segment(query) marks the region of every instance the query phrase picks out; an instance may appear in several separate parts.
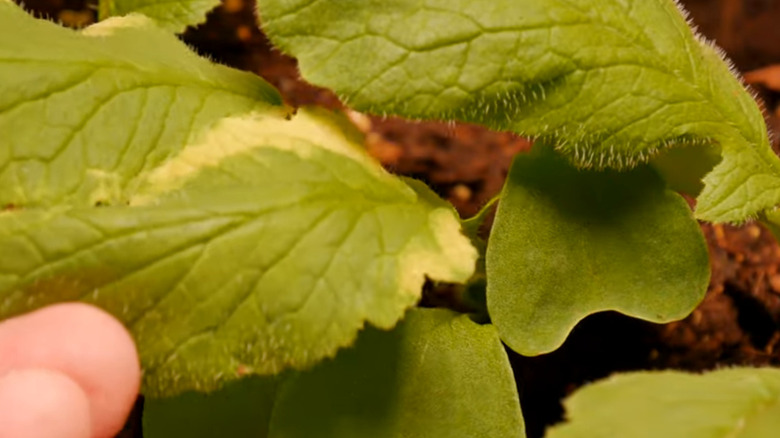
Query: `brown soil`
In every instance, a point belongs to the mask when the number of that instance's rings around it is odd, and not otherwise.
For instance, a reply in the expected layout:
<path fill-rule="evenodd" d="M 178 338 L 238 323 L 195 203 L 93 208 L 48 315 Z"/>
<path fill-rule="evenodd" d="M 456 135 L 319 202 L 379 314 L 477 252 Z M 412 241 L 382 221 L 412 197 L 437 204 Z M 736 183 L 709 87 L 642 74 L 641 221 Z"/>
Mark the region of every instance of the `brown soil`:
<path fill-rule="evenodd" d="M 509 353 L 517 376 L 529 437 L 541 437 L 546 426 L 562 418 L 561 398 L 579 386 L 618 371 L 669 368 L 699 371 L 727 365 L 780 365 L 780 248 L 768 232 L 756 223 L 741 227 L 701 225 L 709 243 L 713 276 L 707 297 L 695 312 L 683 321 L 659 326 L 608 312 L 590 317 L 577 326 L 561 350 L 533 359 Z M 473 125 L 421 122 L 415 123 L 393 118 L 381 118 L 349 113 L 356 125 L 365 132 L 369 150 L 391 171 L 421 179 L 454 204 L 463 217 L 470 216 L 501 189 L 512 155 L 529 148 L 530 143 L 511 134 L 491 132 Z M 228 65 L 258 73 L 275 85 L 291 105 L 321 105 L 331 108 L 343 108 L 333 94 L 300 81 L 295 61 L 272 49 L 255 25 L 252 2 L 244 0 L 224 0 L 224 5 L 210 15 L 206 24 L 186 32 L 183 39 L 203 54 Z M 780 0 L 690 0 L 684 1 L 700 31 L 720 44 L 743 73 L 780 62 Z M 78 0 L 28 0 L 24 3 L 34 10 L 76 27 L 94 21 L 94 12 Z M 768 73 L 749 76 L 766 111 L 770 129 L 780 129 L 780 71 L 774 78 Z"/>

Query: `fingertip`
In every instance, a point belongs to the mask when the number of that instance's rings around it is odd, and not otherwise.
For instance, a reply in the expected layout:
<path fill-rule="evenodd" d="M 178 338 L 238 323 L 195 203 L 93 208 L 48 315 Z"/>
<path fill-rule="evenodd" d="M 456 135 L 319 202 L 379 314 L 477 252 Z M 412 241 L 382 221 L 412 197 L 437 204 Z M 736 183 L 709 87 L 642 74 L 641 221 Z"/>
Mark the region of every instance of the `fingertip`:
<path fill-rule="evenodd" d="M 91 438 L 91 422 L 90 403 L 87 396 L 81 387 L 69 377 L 59 372 L 45 369 L 12 370 L 0 378 L 0 438 Z"/>
<path fill-rule="evenodd" d="M 92 423 L 92 438 L 112 437 L 120 430 L 126 419 L 138 394 L 141 374 L 137 352 L 132 338 L 122 324 L 109 314 L 93 306 L 80 303 L 66 303 L 49 307 L 0 323 L 0 375 L 13 369 L 42 368 L 58 371 L 68 376 L 82 388 L 89 401 Z"/>

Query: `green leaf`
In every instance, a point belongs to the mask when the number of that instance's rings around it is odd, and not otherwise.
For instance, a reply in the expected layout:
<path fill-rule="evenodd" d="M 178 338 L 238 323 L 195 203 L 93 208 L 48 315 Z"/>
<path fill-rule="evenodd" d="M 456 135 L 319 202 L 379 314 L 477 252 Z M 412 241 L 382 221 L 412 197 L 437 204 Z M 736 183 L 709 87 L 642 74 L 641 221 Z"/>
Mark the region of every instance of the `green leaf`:
<path fill-rule="evenodd" d="M 775 438 L 780 428 L 780 370 L 772 369 L 735 368 L 719 370 L 702 376 L 668 371 L 618 375 L 579 390 L 565 402 L 568 422 L 553 428 L 547 433 L 547 438 L 604 438 L 621 437 L 644 438 Z"/>
<path fill-rule="evenodd" d="M 221 0 L 100 0 L 98 11 L 99 19 L 103 20 L 113 16 L 127 15 L 133 13 L 141 13 L 153 19 L 162 27 L 171 32 L 181 33 L 189 26 L 193 26 L 205 22 L 206 14 L 220 4 Z"/>
<path fill-rule="evenodd" d="M 144 409 L 144 436 L 151 438 L 177 436 L 212 438 L 227 436 L 234 438 L 327 438 L 402 437 L 409 438 L 468 437 L 517 438 L 525 435 L 515 382 L 505 352 L 494 328 L 489 325 L 479 326 L 464 316 L 440 309 L 413 309 L 393 331 L 386 332 L 370 328 L 365 330 L 352 348 L 341 351 L 335 360 L 322 363 L 310 371 L 288 373 L 276 379 L 244 379 L 208 395 L 190 393 L 167 399 L 147 399 Z"/>
<path fill-rule="evenodd" d="M 0 205 L 33 206 L 67 203 L 74 205 L 125 204 L 140 177 L 199 138 L 222 118 L 254 112 L 275 116 L 286 113 L 277 90 L 255 75 L 219 66 L 199 57 L 174 37 L 143 17 L 114 18 L 77 32 L 31 17 L 8 0 L 0 0 L 0 166 Z"/>
<path fill-rule="evenodd" d="M 697 217 L 712 221 L 741 221 L 780 203 L 780 162 L 770 149 L 763 115 L 714 47 L 693 34 L 673 0 L 658 0 L 637 2 L 584 0 L 500 0 L 489 3 L 460 0 L 350 0 L 337 2 L 302 0 L 259 0 L 259 11 L 263 27 L 277 46 L 298 58 L 302 76 L 314 84 L 334 89 L 344 101 L 358 110 L 420 118 L 462 120 L 550 140 L 580 167 L 631 167 L 672 146 L 719 145 L 724 159 L 707 178 L 697 206 Z"/>
<path fill-rule="evenodd" d="M 555 350 L 579 320 L 597 311 L 614 310 L 653 322 L 666 322 L 686 317 L 703 298 L 710 278 L 707 247 L 698 225 L 682 197 L 667 189 L 655 173 L 645 166 L 626 172 L 578 170 L 550 149 L 537 146 L 530 155 L 518 155 L 513 164 L 501 198 L 487 250 L 488 310 L 503 340 L 520 354 L 533 355 Z"/>
<path fill-rule="evenodd" d="M 429 193 L 422 195 L 384 171 L 322 114 L 302 112 L 290 122 L 279 120 L 226 119 L 201 145 L 192 145 L 148 175 L 148 188 L 131 200 L 131 207 L 71 208 L 10 212 L 0 215 L 0 317 L 55 302 L 78 299 L 97 304 L 125 320 L 135 337 L 145 368 L 145 391 L 167 393 L 193 388 L 208 390 L 245 373 L 274 374 L 288 367 L 304 368 L 350 344 L 365 321 L 388 329 L 418 300 L 425 276 L 442 281 L 464 282 L 472 274 L 477 253 L 460 232 L 455 210 Z"/>
<path fill-rule="evenodd" d="M 270 438 L 362 438 L 366 437 L 387 438 L 404 437 L 409 438 L 468 437 L 516 438 L 525 435 L 516 387 L 508 360 L 494 328 L 489 325 L 480 326 L 469 320 L 467 316 L 458 316 L 450 311 L 419 309 L 410 312 L 404 322 L 390 333 L 369 329 L 362 334 L 354 348 L 341 352 L 333 362 L 323 363 L 310 372 L 297 374 L 282 384 L 272 418 Z"/>
<path fill-rule="evenodd" d="M 461 282 L 471 277 L 477 253 L 462 232 L 455 210 L 421 184 L 405 182 L 387 173 L 364 151 L 346 119 L 320 111 L 302 110 L 290 121 L 274 90 L 259 78 L 206 63 L 187 51 L 176 39 L 138 17 L 110 20 L 79 34 L 29 17 L 7 1 L 0 0 L 0 54 L 18 57 L 19 62 L 0 63 L 13 80 L 0 99 L 15 104 L 0 111 L 1 200 L 21 207 L 0 211 L 0 319 L 59 301 L 83 300 L 104 307 L 127 324 L 136 339 L 144 368 L 144 391 L 148 394 L 171 394 L 190 389 L 211 390 L 246 373 L 275 374 L 286 368 L 306 368 L 351 343 L 365 323 L 389 329 L 418 301 L 425 276 L 435 280 Z M 72 117 L 74 125 L 33 117 L 33 111 L 51 111 L 51 117 Z M 66 73 L 72 68 L 84 76 L 78 82 Z M 10 51 L 17 40 L 26 50 Z M 152 42 L 161 53 L 146 50 Z M 140 90 L 162 89 L 158 95 Z M 118 54 L 125 47 L 127 59 Z"/>
<path fill-rule="evenodd" d="M 260 377 L 249 377 L 228 384 L 218 391 L 210 393 L 187 392 L 176 397 L 158 399 L 152 398 L 145 399 L 143 411 L 143 437 L 148 438 L 167 438 L 176 437 L 199 438 L 267 438 L 271 414 L 278 385 L 278 378 Z"/>

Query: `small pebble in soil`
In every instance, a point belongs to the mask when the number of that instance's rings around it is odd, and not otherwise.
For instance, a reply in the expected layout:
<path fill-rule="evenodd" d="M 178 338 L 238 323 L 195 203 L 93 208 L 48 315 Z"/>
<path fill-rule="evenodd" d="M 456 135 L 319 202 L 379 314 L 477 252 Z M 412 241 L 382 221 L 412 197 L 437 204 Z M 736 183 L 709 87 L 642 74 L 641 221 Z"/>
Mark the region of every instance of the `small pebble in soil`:
<path fill-rule="evenodd" d="M 88 10 L 77 11 L 73 10 L 63 10 L 58 15 L 59 21 L 65 26 L 79 29 L 88 26 L 94 22 L 94 17 L 92 12 Z"/>
<path fill-rule="evenodd" d="M 242 11 L 243 7 L 243 0 L 224 0 L 222 6 L 225 12 L 230 13 L 237 13 Z"/>
<path fill-rule="evenodd" d="M 236 30 L 236 34 L 237 38 L 241 41 L 247 42 L 251 40 L 253 33 L 253 31 L 251 27 L 244 25 L 240 25 Z"/>
<path fill-rule="evenodd" d="M 404 152 L 401 146 L 393 142 L 386 140 L 382 135 L 375 132 L 369 132 L 366 136 L 366 146 L 369 153 L 381 163 L 386 166 L 393 167 L 397 166 Z"/>
<path fill-rule="evenodd" d="M 364 133 L 368 133 L 372 128 L 372 123 L 371 118 L 364 114 L 357 111 L 352 110 L 348 109 L 345 113 L 350 120 L 360 131 Z"/>
<path fill-rule="evenodd" d="M 465 202 L 470 200 L 473 194 L 471 189 L 467 186 L 463 184 L 458 184 L 453 187 L 451 191 L 450 196 L 460 201 Z"/>
<path fill-rule="evenodd" d="M 753 224 L 746 226 L 746 229 L 748 236 L 754 240 L 758 239 L 761 235 L 761 228 L 754 224 Z"/>
<path fill-rule="evenodd" d="M 769 279 L 769 283 L 772 290 L 777 293 L 780 293 L 780 274 L 774 274 L 776 275 L 772 275 Z"/>

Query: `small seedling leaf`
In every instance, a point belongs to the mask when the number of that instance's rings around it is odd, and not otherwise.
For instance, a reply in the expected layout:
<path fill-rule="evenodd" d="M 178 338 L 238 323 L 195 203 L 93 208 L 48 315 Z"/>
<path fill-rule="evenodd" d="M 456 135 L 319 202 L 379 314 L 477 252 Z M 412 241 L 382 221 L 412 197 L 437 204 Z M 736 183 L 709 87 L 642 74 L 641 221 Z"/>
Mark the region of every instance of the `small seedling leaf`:
<path fill-rule="evenodd" d="M 363 438 L 369 436 L 379 438 L 430 438 L 471 437 L 517 438 L 524 435 L 522 418 L 515 384 L 506 354 L 492 325 L 480 325 L 446 310 L 416 309 L 391 333 L 370 329 L 362 333 L 355 347 L 341 352 L 333 362 L 323 363 L 310 372 L 298 374 L 282 384 L 271 422 L 270 438 Z"/>
<path fill-rule="evenodd" d="M 549 352 L 559 347 L 575 324 L 587 315 L 600 311 L 613 310 L 655 322 L 665 322 L 683 318 L 692 311 L 705 294 L 709 278 L 708 252 L 703 236 L 686 203 L 681 196 L 667 189 L 652 169 L 642 166 L 626 172 L 578 170 L 551 149 L 537 145 L 531 154 L 518 155 L 513 163 L 499 206 L 487 250 L 488 310 L 503 340 L 514 350 L 527 356 Z"/>
<path fill-rule="evenodd" d="M 676 438 L 775 438 L 780 430 L 780 369 L 733 368 L 720 370 L 703 375 L 697 375 L 671 371 L 634 373 L 615 376 L 580 389 L 565 401 L 567 422 L 552 428 L 546 438 L 608 438 L 617 437 L 650 438 L 662 437 Z"/>

